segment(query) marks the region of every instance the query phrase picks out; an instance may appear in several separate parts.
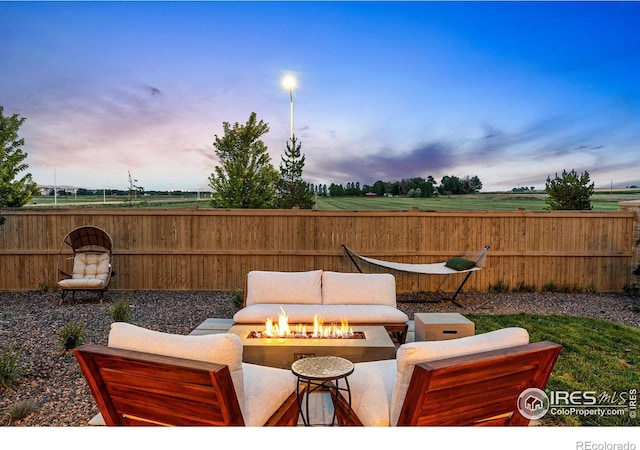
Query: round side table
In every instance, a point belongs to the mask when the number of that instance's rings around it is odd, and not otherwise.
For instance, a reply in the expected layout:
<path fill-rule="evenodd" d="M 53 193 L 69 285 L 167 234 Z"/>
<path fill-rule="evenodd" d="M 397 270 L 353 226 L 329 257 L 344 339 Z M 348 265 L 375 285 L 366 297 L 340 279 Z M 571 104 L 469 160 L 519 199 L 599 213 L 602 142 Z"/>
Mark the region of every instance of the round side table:
<path fill-rule="evenodd" d="M 319 389 L 324 388 L 334 391 L 335 396 L 339 395 L 339 391 L 343 391 L 347 392 L 348 404 L 349 408 L 347 416 L 351 413 L 351 392 L 347 377 L 354 371 L 354 364 L 350 361 L 344 358 L 333 356 L 321 356 L 319 357 L 308 357 L 300 359 L 294 362 L 291 367 L 293 374 L 297 376 L 297 398 L 300 408 L 300 412 L 304 426 L 311 426 L 309 415 L 309 394 Z M 306 396 L 305 407 L 303 411 L 302 404 L 304 395 L 301 395 L 301 386 L 306 386 Z M 336 417 L 335 404 L 332 421 L 329 425 L 333 427 Z M 339 387 L 340 380 L 344 380 L 346 387 Z"/>

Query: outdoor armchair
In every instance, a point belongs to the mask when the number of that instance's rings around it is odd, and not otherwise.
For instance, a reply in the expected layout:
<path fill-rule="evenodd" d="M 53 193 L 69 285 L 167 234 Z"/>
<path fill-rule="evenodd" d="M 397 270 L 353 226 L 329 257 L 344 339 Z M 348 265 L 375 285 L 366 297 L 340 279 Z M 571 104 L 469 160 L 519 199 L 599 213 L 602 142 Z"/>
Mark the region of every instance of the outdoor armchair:
<path fill-rule="evenodd" d="M 69 291 L 74 298 L 77 291 L 97 291 L 100 295 L 101 300 L 109 286 L 112 274 L 113 242 L 111 236 L 103 229 L 93 226 L 81 226 L 68 233 L 63 240 L 59 251 L 57 261 L 59 278 L 58 285 L 62 292 L 59 304 L 61 304 Z"/>
<path fill-rule="evenodd" d="M 344 397 L 334 398 L 339 423 L 346 425 L 382 426 L 513 425 L 526 425 L 530 422 L 517 409 L 518 396 L 527 388 L 544 389 L 561 349 L 560 345 L 549 342 L 529 343 L 528 332 L 521 328 L 506 328 L 483 334 L 444 341 L 418 342 L 400 345 L 396 360 L 356 363 L 354 372 L 349 377 L 353 410 L 349 412 Z"/>
<path fill-rule="evenodd" d="M 86 345 L 74 350 L 77 359 L 106 425 L 177 425 L 236 426 L 297 425 L 299 409 L 296 394 L 296 380 L 291 371 L 242 363 L 242 344 L 237 336 L 230 334 L 215 334 L 199 336 L 187 336 L 160 332 L 125 323 L 113 323 L 109 338 L 109 346 Z"/>

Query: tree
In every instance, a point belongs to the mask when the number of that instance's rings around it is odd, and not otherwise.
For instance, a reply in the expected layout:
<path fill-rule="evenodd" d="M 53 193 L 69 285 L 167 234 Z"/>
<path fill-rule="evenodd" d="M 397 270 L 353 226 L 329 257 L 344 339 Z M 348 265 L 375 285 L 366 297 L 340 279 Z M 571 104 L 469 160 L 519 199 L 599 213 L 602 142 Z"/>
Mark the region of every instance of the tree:
<path fill-rule="evenodd" d="M 276 206 L 277 196 L 277 188 L 280 177 L 279 173 L 273 166 L 268 152 L 268 148 L 260 138 L 269 131 L 268 124 L 261 120 L 257 121 L 256 113 L 252 112 L 246 124 L 240 125 L 237 121 L 232 128 L 228 122 L 223 122 L 224 135 L 220 137 L 216 134 L 214 144 L 216 154 L 220 161 L 220 165 L 214 168 L 215 172 L 209 178 L 209 184 L 213 189 L 211 206 L 222 208 L 268 208 Z"/>
<path fill-rule="evenodd" d="M 479 192 L 482 188 L 482 184 L 480 180 L 477 176 L 469 177 L 468 175 L 461 180 L 463 192 L 467 194 L 475 193 Z"/>
<path fill-rule="evenodd" d="M 32 176 L 29 172 L 20 177 L 19 174 L 27 169 L 28 165 L 24 161 L 28 155 L 23 152 L 24 140 L 19 138 L 18 131 L 20 127 L 26 119 L 20 117 L 16 114 L 9 117 L 4 117 L 3 112 L 3 107 L 0 105 L 0 207 L 19 207 L 25 205 L 34 196 L 38 194 L 38 189 L 36 183 L 32 181 Z"/>
<path fill-rule="evenodd" d="M 462 179 L 455 176 L 444 176 L 441 181 L 441 185 L 438 187 L 438 191 L 442 194 L 468 194 L 477 192 L 482 188 L 482 184 L 479 178 L 476 176 L 470 177 L 468 175 Z"/>
<path fill-rule="evenodd" d="M 305 156 L 301 154 L 301 145 L 294 136 L 287 142 L 285 153 L 281 158 L 280 171 L 281 176 L 279 187 L 279 207 L 286 209 L 297 207 L 304 209 L 311 209 L 314 204 L 314 193 L 309 188 L 307 183 L 302 180 L 302 172 L 305 162 Z"/>
<path fill-rule="evenodd" d="M 334 183 L 330 183 L 332 184 L 329 187 L 329 195 L 332 197 L 341 197 L 345 196 L 345 191 L 342 185 L 338 185 Z"/>
<path fill-rule="evenodd" d="M 461 182 L 459 178 L 455 176 L 444 176 L 441 180 L 441 184 L 438 189 L 440 193 L 445 194 L 463 194 Z"/>
<path fill-rule="evenodd" d="M 138 180 L 133 178 L 130 171 L 128 171 L 128 179 L 127 202 L 130 207 L 135 197 L 137 200 L 138 194 L 144 194 L 144 187 L 137 185 Z"/>
<path fill-rule="evenodd" d="M 548 196 L 546 201 L 551 210 L 592 210 L 590 199 L 594 191 L 594 183 L 590 181 L 589 173 L 586 171 L 580 175 L 573 169 L 569 172 L 563 170 L 562 176 L 555 175 L 553 180 L 548 176 L 545 187 Z"/>

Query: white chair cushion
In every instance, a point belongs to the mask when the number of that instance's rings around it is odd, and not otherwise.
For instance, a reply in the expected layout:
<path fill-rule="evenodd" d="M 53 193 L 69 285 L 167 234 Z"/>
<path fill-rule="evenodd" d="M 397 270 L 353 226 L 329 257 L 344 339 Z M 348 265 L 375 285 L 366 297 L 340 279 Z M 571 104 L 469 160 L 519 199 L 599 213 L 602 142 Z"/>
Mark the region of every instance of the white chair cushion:
<path fill-rule="evenodd" d="M 396 287 L 394 275 L 388 274 L 370 274 L 329 272 L 326 271 L 322 273 L 322 300 L 324 305 L 335 305 L 339 304 L 346 305 L 384 305 L 396 307 Z"/>
<path fill-rule="evenodd" d="M 108 346 L 123 349 L 214 363 L 228 365 L 242 414 L 246 421 L 246 414 L 242 357 L 242 343 L 239 337 L 229 333 L 204 335 L 181 335 L 165 333 L 144 328 L 122 322 L 116 322 L 111 325 L 111 329 L 108 340 Z"/>
<path fill-rule="evenodd" d="M 277 319 L 282 310 L 287 314 L 289 324 L 294 325 L 300 323 L 308 324 L 312 323 L 316 314 L 327 324 L 334 323 L 340 323 L 342 319 L 347 319 L 350 324 L 375 324 L 406 323 L 409 319 L 405 313 L 394 307 L 382 305 L 315 305 L 277 304 L 256 304 L 240 309 L 233 317 L 235 323 L 244 324 L 263 324 L 267 318 Z"/>
<path fill-rule="evenodd" d="M 396 360 L 383 360 L 370 362 L 356 363 L 354 371 L 348 378 L 352 396 L 352 410 L 365 426 L 389 426 L 391 398 L 396 377 Z M 345 399 L 347 394 L 342 393 Z"/>
<path fill-rule="evenodd" d="M 246 426 L 262 426 L 277 410 L 282 404 L 296 389 L 297 379 L 290 370 L 269 367 L 243 363 L 244 384 L 245 388 L 245 403 L 243 412 L 243 416 Z"/>
<path fill-rule="evenodd" d="M 102 280 L 93 278 L 95 279 L 68 279 L 60 280 L 58 283 L 59 286 L 64 289 L 75 289 L 79 290 L 84 289 L 101 289 L 106 286 L 106 282 Z"/>
<path fill-rule="evenodd" d="M 246 305 L 263 304 L 322 304 L 321 280 L 322 270 L 314 270 L 316 271 L 296 272 L 252 271 L 247 274 Z"/>
<path fill-rule="evenodd" d="M 390 406 L 390 422 L 392 426 L 396 425 L 400 414 L 415 365 L 419 363 L 466 355 L 527 344 L 529 343 L 529 334 L 524 328 L 511 327 L 482 334 L 449 340 L 408 343 L 400 346 L 397 352 L 397 373 Z"/>
<path fill-rule="evenodd" d="M 97 279 L 103 281 L 107 280 L 110 268 L 110 257 L 108 253 L 86 253 L 77 253 L 74 257 L 74 263 L 72 275 L 72 279 Z"/>

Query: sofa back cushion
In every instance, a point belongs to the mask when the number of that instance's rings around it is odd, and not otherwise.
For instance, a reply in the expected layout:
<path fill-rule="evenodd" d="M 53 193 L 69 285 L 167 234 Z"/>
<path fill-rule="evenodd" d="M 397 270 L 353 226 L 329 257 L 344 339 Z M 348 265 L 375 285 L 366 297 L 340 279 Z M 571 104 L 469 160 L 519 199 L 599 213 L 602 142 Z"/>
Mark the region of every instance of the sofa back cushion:
<path fill-rule="evenodd" d="M 331 272 L 325 271 L 322 275 L 322 299 L 324 304 L 350 304 L 354 305 L 369 304 L 396 306 L 396 288 L 395 277 L 390 274 L 371 274 Z"/>
<path fill-rule="evenodd" d="M 233 334 L 185 335 L 171 334 L 152 330 L 121 322 L 116 322 L 111 325 L 111 329 L 108 340 L 108 346 L 111 347 L 148 353 L 228 365 L 241 410 L 244 406 L 244 386 L 242 364 L 242 343 L 239 337 Z M 243 416 L 246 416 L 243 410 Z"/>
<path fill-rule="evenodd" d="M 248 273 L 247 278 L 245 306 L 256 304 L 322 304 L 322 299 L 321 282 L 322 270 L 314 270 L 316 271 L 296 272 L 252 271 Z"/>
<path fill-rule="evenodd" d="M 402 408 L 415 365 L 419 363 L 438 360 L 528 344 L 529 340 L 529 333 L 524 328 L 511 327 L 473 336 L 441 341 L 432 341 L 408 343 L 400 346 L 397 352 L 397 373 L 392 395 L 390 414 L 390 422 L 392 426 L 396 425 Z"/>

